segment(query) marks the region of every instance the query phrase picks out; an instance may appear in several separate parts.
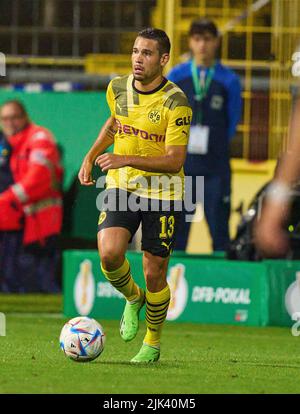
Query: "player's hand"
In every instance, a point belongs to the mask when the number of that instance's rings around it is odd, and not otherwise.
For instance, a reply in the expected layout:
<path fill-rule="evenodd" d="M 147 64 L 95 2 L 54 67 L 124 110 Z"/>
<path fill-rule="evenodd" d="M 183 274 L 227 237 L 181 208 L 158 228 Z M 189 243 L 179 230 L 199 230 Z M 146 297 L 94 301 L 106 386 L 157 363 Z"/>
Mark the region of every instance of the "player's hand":
<path fill-rule="evenodd" d="M 95 183 L 92 178 L 92 173 L 93 163 L 90 161 L 85 159 L 82 164 L 82 165 L 78 174 L 78 178 L 81 184 L 87 186 L 95 185 L 93 184 Z"/>
<path fill-rule="evenodd" d="M 126 166 L 126 157 L 122 155 L 119 155 L 110 153 L 106 153 L 101 155 L 95 160 L 95 165 L 99 166 L 103 172 L 107 171 L 110 169 L 117 169 Z"/>
<path fill-rule="evenodd" d="M 268 206 L 264 206 L 261 217 L 255 224 L 254 232 L 255 244 L 264 257 L 281 257 L 287 254 L 289 250 L 289 242 L 287 233 L 284 229 L 283 225 L 287 216 L 287 209 L 280 206 L 275 206 L 271 204 L 266 205 Z"/>

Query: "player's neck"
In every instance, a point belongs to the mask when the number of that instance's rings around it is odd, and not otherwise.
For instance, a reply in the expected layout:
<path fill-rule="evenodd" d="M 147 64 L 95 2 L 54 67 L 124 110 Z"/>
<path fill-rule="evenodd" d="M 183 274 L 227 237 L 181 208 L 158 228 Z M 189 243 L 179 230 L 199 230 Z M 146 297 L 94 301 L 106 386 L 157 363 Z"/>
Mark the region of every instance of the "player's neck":
<path fill-rule="evenodd" d="M 215 63 L 215 57 L 209 58 L 203 58 L 200 56 L 194 56 L 194 59 L 197 66 L 210 67 Z"/>
<path fill-rule="evenodd" d="M 140 81 L 136 80 L 134 80 L 134 86 L 138 91 L 145 92 L 150 92 L 154 90 L 160 86 L 163 83 L 164 79 L 163 75 L 160 75 L 148 83 L 144 83 Z"/>

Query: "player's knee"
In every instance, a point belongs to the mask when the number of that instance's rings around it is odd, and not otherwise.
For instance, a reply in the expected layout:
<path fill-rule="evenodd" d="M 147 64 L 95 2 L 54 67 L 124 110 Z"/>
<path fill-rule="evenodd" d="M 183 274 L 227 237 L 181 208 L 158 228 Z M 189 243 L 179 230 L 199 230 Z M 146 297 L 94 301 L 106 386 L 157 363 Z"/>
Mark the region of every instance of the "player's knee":
<path fill-rule="evenodd" d="M 122 265 L 124 261 L 124 257 L 123 254 L 116 249 L 110 248 L 106 248 L 101 251 L 100 249 L 100 255 L 102 267 L 107 270 L 110 271 L 116 270 L 118 268 Z"/>

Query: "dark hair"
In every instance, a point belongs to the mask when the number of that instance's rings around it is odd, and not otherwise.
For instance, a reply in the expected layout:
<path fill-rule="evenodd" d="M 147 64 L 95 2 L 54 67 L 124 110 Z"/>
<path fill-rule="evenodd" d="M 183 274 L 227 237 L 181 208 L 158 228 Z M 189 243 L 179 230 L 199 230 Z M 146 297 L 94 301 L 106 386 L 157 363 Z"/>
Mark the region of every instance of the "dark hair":
<path fill-rule="evenodd" d="M 154 28 L 147 28 L 145 29 L 144 29 L 139 32 L 137 37 L 140 37 L 148 39 L 156 40 L 158 43 L 158 47 L 160 55 L 161 55 L 165 53 L 169 53 L 170 51 L 171 46 L 170 41 L 168 36 L 163 30 Z"/>
<path fill-rule="evenodd" d="M 213 35 L 214 37 L 218 37 L 219 33 L 217 27 L 213 21 L 206 19 L 199 19 L 193 21 L 190 27 L 189 34 L 189 36 L 194 36 L 192 35 L 198 34 L 202 35 L 205 33 L 209 33 Z"/>
<path fill-rule="evenodd" d="M 17 106 L 19 110 L 23 116 L 27 116 L 28 115 L 24 105 L 21 101 L 17 100 L 8 100 L 2 104 L 2 108 L 7 105 L 13 105 Z"/>

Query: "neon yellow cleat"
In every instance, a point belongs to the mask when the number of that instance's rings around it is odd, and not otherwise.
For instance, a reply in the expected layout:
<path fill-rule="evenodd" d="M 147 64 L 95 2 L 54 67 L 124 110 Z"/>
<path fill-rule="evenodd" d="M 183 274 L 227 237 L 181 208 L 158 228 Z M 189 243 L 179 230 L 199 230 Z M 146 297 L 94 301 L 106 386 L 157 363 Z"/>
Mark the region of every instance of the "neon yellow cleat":
<path fill-rule="evenodd" d="M 150 363 L 158 361 L 160 356 L 160 349 L 158 348 L 152 347 L 148 345 L 144 344 L 143 344 L 139 352 L 131 361 L 133 363 Z"/>
<path fill-rule="evenodd" d="M 134 339 L 138 331 L 139 325 L 139 313 L 145 302 L 145 292 L 140 288 L 141 296 L 139 301 L 135 303 L 131 304 L 127 301 L 125 307 L 121 320 L 120 325 L 120 335 L 124 341 L 128 342 Z"/>

